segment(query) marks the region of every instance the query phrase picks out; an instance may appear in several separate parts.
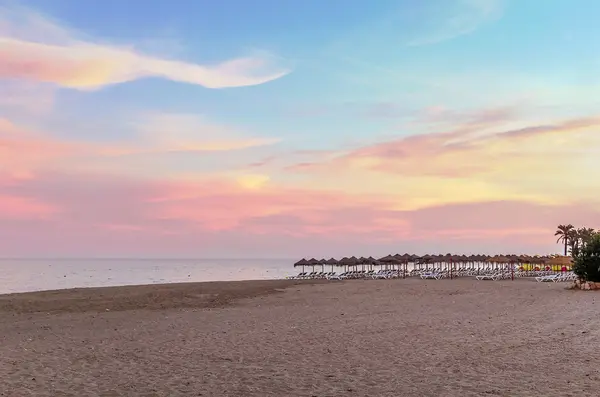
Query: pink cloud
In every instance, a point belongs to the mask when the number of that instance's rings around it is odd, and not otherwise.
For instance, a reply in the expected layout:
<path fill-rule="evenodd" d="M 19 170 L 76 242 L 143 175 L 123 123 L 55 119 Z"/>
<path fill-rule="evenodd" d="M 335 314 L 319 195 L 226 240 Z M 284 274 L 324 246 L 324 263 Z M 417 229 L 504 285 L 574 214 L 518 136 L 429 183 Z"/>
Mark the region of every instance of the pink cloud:
<path fill-rule="evenodd" d="M 508 107 L 492 108 L 480 110 L 462 111 L 457 111 L 447 107 L 439 106 L 434 106 L 423 110 L 417 117 L 418 121 L 426 123 L 441 123 L 455 125 L 459 124 L 463 126 L 467 125 L 473 127 L 496 126 L 514 120 L 517 115 L 517 110 L 513 107 Z"/>
<path fill-rule="evenodd" d="M 288 171 L 309 172 L 342 172 L 352 166 L 382 173 L 411 176 L 432 176 L 454 178 L 460 178 L 485 175 L 503 169 L 507 170 L 549 172 L 548 166 L 554 170 L 564 168 L 563 164 L 574 159 L 581 159 L 582 155 L 595 157 L 594 144 L 598 142 L 594 128 L 600 126 L 600 118 L 595 117 L 575 119 L 548 125 L 537 125 L 519 128 L 489 131 L 491 127 L 500 126 L 508 115 L 502 112 L 485 112 L 467 123 L 446 132 L 412 135 L 398 139 L 361 147 L 357 149 L 338 153 L 337 157 L 327 160 L 298 162 L 287 167 Z"/>
<path fill-rule="evenodd" d="M 5 195 L 0 195 L 0 219 L 4 221 L 6 220 L 33 219 L 47 219 L 56 214 L 57 209 L 52 206 L 33 198 Z"/>
<path fill-rule="evenodd" d="M 4 119 L 0 119 L 0 173 L 9 173 L 16 176 L 31 175 L 39 168 L 43 167 L 47 167 L 54 162 L 59 161 L 75 153 L 84 153 L 90 150 L 88 145 L 76 143 L 65 142 L 54 140 L 15 124 L 8 120 Z"/>
<path fill-rule="evenodd" d="M 158 172 L 170 175 L 176 174 L 192 155 L 236 151 L 248 155 L 251 151 L 277 143 L 280 139 L 274 138 L 254 137 L 238 132 L 234 128 L 211 123 L 201 118 L 190 115 L 155 115 L 151 118 L 140 117 L 135 129 L 135 139 L 106 142 L 88 142 L 81 140 L 67 140 L 56 138 L 44 131 L 38 131 L 33 126 L 17 124 L 8 119 L 0 117 L 0 173 L 9 173 L 14 176 L 25 176 L 34 175 L 40 170 L 67 170 L 76 169 L 104 173 L 109 172 L 135 174 L 145 173 L 153 176 Z M 244 157 L 239 156 L 221 160 L 222 168 L 226 169 L 245 162 Z M 204 163 L 211 165 L 211 170 L 216 171 L 206 154 L 203 158 Z M 220 159 L 215 155 L 212 159 Z"/>
<path fill-rule="evenodd" d="M 333 191 L 289 189 L 275 186 L 268 189 L 248 190 L 229 183 L 210 181 L 184 184 L 165 181 L 152 182 L 132 179 L 119 179 L 107 176 L 46 174 L 37 178 L 0 183 L 0 205 L 12 214 L 21 214 L 7 219 L 0 225 L 0 248 L 9 255 L 41 255 L 148 255 L 227 256 L 235 252 L 250 255 L 284 256 L 289 255 L 310 255 L 381 254 L 400 251 L 419 252 L 546 252 L 560 249 L 554 244 L 553 231 L 556 224 L 568 222 L 593 227 L 600 227 L 600 211 L 581 205 L 548 206 L 506 201 L 431 207 L 413 211 L 399 211 L 392 208 L 400 198 L 368 195 L 349 195 Z"/>

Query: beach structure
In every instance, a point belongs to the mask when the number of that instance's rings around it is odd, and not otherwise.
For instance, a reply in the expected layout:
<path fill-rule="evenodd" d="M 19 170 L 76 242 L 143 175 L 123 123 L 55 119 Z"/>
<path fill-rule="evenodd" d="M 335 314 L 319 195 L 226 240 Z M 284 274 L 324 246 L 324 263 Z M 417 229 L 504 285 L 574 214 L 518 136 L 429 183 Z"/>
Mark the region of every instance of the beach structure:
<path fill-rule="evenodd" d="M 295 276 L 288 277 L 294 279 L 313 279 L 324 278 L 332 280 L 355 279 L 376 279 L 418 277 L 422 279 L 433 279 L 437 280 L 447 278 L 451 279 L 459 277 L 474 277 L 478 280 L 501 280 L 528 277 L 540 282 L 551 281 L 567 281 L 572 280 L 574 276 L 570 270 L 573 262 L 572 258 L 568 256 L 536 256 L 509 254 L 499 255 L 457 255 L 449 253 L 441 255 L 427 254 L 421 256 L 406 253 L 404 254 L 392 254 L 376 259 L 372 257 L 344 257 L 338 260 L 334 258 L 318 260 L 314 258 L 308 259 L 302 259 L 294 263 L 294 267 L 302 267 L 302 272 Z M 342 269 L 341 273 L 336 273 L 335 268 Z M 330 271 L 325 272 L 325 266 L 330 267 Z M 307 266 L 311 268 L 311 272 L 306 271 Z M 320 272 L 314 269 L 320 266 Z"/>

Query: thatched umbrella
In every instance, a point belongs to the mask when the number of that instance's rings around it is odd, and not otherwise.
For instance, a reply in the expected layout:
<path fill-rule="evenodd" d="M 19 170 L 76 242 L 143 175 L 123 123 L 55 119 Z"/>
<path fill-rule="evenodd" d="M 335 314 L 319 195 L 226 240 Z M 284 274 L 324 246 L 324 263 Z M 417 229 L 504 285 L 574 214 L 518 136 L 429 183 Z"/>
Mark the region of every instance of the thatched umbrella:
<path fill-rule="evenodd" d="M 442 265 L 446 263 L 444 255 L 434 255 L 432 258 L 432 262 L 435 264 L 433 265 L 438 264 L 439 270 L 440 271 L 442 271 Z"/>
<path fill-rule="evenodd" d="M 324 274 L 324 268 L 327 263 L 327 261 L 324 257 L 323 259 L 318 260 L 318 262 L 321 266 L 322 268 L 321 270 Z"/>
<path fill-rule="evenodd" d="M 454 263 L 458 260 L 452 254 L 448 253 L 442 258 L 447 265 L 446 267 L 449 273 L 451 280 L 453 277 L 453 271 Z"/>
<path fill-rule="evenodd" d="M 517 259 L 520 264 L 529 263 L 529 262 L 531 259 L 532 258 L 528 255 L 522 255 L 518 256 L 518 259 Z"/>
<path fill-rule="evenodd" d="M 413 261 L 413 259 L 412 255 L 406 253 L 400 256 L 400 260 L 402 263 L 404 268 L 403 277 L 404 278 L 405 278 L 407 273 L 408 273 L 408 263 L 412 261 Z"/>
<path fill-rule="evenodd" d="M 506 256 L 500 255 L 493 256 L 486 261 L 491 262 L 497 265 L 501 265 L 503 268 L 508 265 L 506 264 L 511 264 L 513 263 L 511 259 Z M 514 266 L 511 266 L 511 279 L 514 280 Z"/>
<path fill-rule="evenodd" d="M 355 267 L 359 265 L 360 263 L 359 259 L 355 256 L 351 256 L 349 259 L 351 266 L 355 266 Z"/>
<path fill-rule="evenodd" d="M 388 255 L 384 257 L 378 259 L 379 262 L 386 263 L 391 263 L 396 262 L 396 258 L 395 257 L 391 255 Z"/>
<path fill-rule="evenodd" d="M 405 263 L 405 259 L 403 255 L 397 254 L 393 255 L 393 256 L 396 260 L 395 266 L 396 265 L 398 265 L 398 269 L 397 270 L 399 274 L 400 269 L 400 265 Z"/>
<path fill-rule="evenodd" d="M 302 258 L 302 259 L 295 263 L 294 264 L 293 266 L 295 267 L 302 266 L 302 270 L 303 274 L 305 272 L 305 268 L 304 267 L 309 265 L 309 263 L 306 259 Z"/>
<path fill-rule="evenodd" d="M 534 270 L 538 267 L 534 265 L 540 265 L 544 263 L 544 261 L 541 257 L 537 256 L 531 256 L 525 258 L 526 262 L 524 263 L 527 263 L 531 265 L 532 266 L 528 267 L 528 270 Z"/>
<path fill-rule="evenodd" d="M 555 267 L 560 267 L 560 271 L 565 271 L 573 265 L 573 258 L 569 256 L 558 256 L 556 257 L 551 258 L 545 263 L 550 266 L 553 271 Z"/>
<path fill-rule="evenodd" d="M 342 258 L 339 262 L 339 264 L 345 266 L 346 268 L 350 266 L 354 266 L 357 264 L 358 260 L 354 256 L 352 257 L 346 257 Z"/>
<path fill-rule="evenodd" d="M 430 264 L 433 262 L 433 256 L 428 254 L 426 254 L 422 256 L 417 260 L 417 264 L 419 265 L 419 270 L 422 270 L 422 265 L 425 265 L 426 269 L 428 269 Z"/>
<path fill-rule="evenodd" d="M 315 266 L 320 265 L 320 264 L 319 260 L 315 259 L 316 258 L 312 258 L 307 261 L 309 266 L 313 266 L 312 267 L 313 274 L 315 270 Z"/>
<path fill-rule="evenodd" d="M 508 263 L 509 261 L 509 260 L 506 256 L 496 255 L 486 260 L 489 262 L 496 263 Z"/>
<path fill-rule="evenodd" d="M 548 264 L 561 265 L 572 265 L 573 263 L 573 258 L 570 256 L 555 256 L 557 257 L 550 258 L 547 262 Z"/>
<path fill-rule="evenodd" d="M 367 257 L 369 258 L 365 258 L 365 262 L 369 267 L 371 271 L 373 268 L 373 266 L 379 266 L 380 264 L 376 259 L 371 256 Z"/>
<path fill-rule="evenodd" d="M 357 265 L 358 264 L 362 265 L 362 270 L 364 271 L 365 269 L 365 265 L 371 265 L 371 263 L 368 258 L 367 258 L 363 256 L 359 258 L 358 259 Z"/>
<path fill-rule="evenodd" d="M 378 260 L 378 261 L 386 265 L 386 269 L 388 264 L 393 266 L 393 265 L 398 263 L 398 259 L 396 258 L 392 255 L 388 255 L 379 259 Z"/>
<path fill-rule="evenodd" d="M 371 264 L 376 266 L 380 264 L 379 263 L 376 259 L 371 256 L 370 255 L 367 259 Z"/>
<path fill-rule="evenodd" d="M 334 266 L 336 266 L 340 263 L 336 260 L 337 259 L 331 258 L 325 262 L 327 265 L 331 265 L 331 270 L 333 273 L 334 269 Z"/>
<path fill-rule="evenodd" d="M 343 266 L 345 271 L 347 271 L 347 268 L 349 264 L 349 260 L 350 261 L 348 257 L 344 257 L 340 259 L 338 263 L 339 263 L 340 266 Z"/>

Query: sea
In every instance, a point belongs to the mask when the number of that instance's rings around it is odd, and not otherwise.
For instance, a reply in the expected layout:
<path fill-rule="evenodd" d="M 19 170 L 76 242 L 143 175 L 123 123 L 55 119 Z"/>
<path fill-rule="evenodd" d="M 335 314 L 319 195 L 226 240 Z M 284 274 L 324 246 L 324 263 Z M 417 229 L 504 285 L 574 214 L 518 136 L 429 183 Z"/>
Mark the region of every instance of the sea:
<path fill-rule="evenodd" d="M 294 260 L 290 259 L 0 259 L 0 294 L 74 288 L 155 284 L 190 282 L 225 281 L 271 279 L 280 279 L 299 272 L 292 267 Z"/>

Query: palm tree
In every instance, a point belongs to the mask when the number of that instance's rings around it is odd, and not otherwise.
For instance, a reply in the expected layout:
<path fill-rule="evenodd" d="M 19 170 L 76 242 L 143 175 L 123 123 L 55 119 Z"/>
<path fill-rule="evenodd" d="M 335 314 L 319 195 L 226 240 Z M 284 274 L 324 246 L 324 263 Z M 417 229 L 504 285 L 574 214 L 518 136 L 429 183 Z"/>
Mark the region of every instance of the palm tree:
<path fill-rule="evenodd" d="M 570 236 L 569 237 L 569 233 L 574 229 L 574 227 L 572 224 L 562 225 L 557 226 L 557 231 L 555 232 L 555 236 L 559 236 L 557 240 L 557 243 L 563 243 L 564 245 L 564 255 L 567 256 Z"/>
<path fill-rule="evenodd" d="M 577 256 L 580 251 L 580 249 L 583 244 L 582 242 L 583 238 L 582 232 L 582 228 L 577 229 L 570 229 L 567 235 L 568 239 L 568 244 L 570 248 L 570 252 L 573 257 Z"/>
<path fill-rule="evenodd" d="M 578 229 L 578 233 L 581 240 L 581 248 L 583 249 L 593 238 L 593 237 L 596 233 L 596 231 L 592 228 L 588 228 L 584 227 Z"/>

